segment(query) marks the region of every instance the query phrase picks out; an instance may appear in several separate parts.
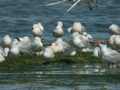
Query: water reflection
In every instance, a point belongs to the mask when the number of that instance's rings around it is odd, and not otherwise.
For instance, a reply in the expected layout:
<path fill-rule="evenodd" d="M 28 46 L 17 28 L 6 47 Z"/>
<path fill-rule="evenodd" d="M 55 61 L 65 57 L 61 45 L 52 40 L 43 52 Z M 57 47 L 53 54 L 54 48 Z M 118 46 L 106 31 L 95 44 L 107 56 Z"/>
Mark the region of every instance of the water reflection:
<path fill-rule="evenodd" d="M 8 90 L 9 87 L 9 90 L 113 90 L 113 89 L 117 90 L 120 88 L 120 84 L 119 69 L 109 69 L 107 66 L 103 65 L 72 65 L 60 64 L 58 65 L 49 65 L 37 66 L 33 66 L 33 70 L 29 71 L 21 72 L 17 71 L 13 73 L 0 73 L 0 90 Z"/>

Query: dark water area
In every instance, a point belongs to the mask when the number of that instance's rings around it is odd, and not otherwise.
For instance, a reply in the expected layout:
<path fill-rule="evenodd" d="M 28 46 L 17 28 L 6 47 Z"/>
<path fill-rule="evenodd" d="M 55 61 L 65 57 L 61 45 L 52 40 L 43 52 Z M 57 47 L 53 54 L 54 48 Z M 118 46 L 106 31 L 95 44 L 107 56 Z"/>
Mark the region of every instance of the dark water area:
<path fill-rule="evenodd" d="M 13 37 L 20 36 L 28 35 L 31 36 L 32 25 L 37 22 L 41 21 L 45 27 L 44 38 L 48 40 L 48 41 L 53 39 L 52 34 L 52 32 L 55 27 L 58 20 L 62 20 L 64 22 L 65 26 L 65 37 L 66 39 L 68 35 L 67 30 L 68 27 L 71 26 L 74 21 L 81 21 L 87 28 L 88 32 L 92 34 L 95 38 L 102 39 L 107 39 L 109 36 L 108 30 L 108 26 L 113 23 L 119 24 L 120 26 L 120 0 L 97 0 L 97 7 L 90 11 L 88 8 L 81 4 L 76 6 L 72 11 L 66 14 L 65 13 L 66 11 L 72 4 L 68 2 L 58 5 L 50 7 L 42 6 L 52 1 L 58 1 L 56 0 L 0 0 L 0 37 L 2 37 L 6 34 L 8 33 L 12 35 Z M 107 70 L 103 68 L 102 67 L 101 72 L 95 67 L 87 69 L 85 69 L 82 67 L 76 66 L 66 65 L 58 66 L 60 65 L 56 66 L 40 66 L 32 66 L 34 67 L 30 72 L 12 73 L 0 73 L 0 90 L 119 90 L 120 88 L 120 80 L 119 73 L 118 73 L 119 69 L 117 70 L 112 69 L 112 70 L 107 69 L 109 73 L 105 73 L 106 71 Z M 118 74 L 116 74 L 117 71 Z"/>

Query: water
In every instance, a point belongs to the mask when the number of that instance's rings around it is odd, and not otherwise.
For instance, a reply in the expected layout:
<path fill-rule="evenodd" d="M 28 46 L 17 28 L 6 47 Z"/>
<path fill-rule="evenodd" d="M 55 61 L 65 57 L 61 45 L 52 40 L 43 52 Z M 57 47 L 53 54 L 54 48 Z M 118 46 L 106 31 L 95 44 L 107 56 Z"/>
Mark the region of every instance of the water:
<path fill-rule="evenodd" d="M 82 65 L 76 64 L 72 65 L 64 64 L 55 64 L 53 65 L 46 65 L 36 66 L 34 65 L 30 66 L 33 68 L 29 71 L 26 71 L 22 72 L 18 71 L 9 73 L 0 73 L 0 90 L 8 90 L 9 87 L 9 90 L 111 90 L 116 89 L 114 90 L 119 90 L 120 86 L 120 84 L 119 69 L 110 69 L 106 66 L 96 65 Z M 26 67 L 26 68 L 30 68 L 31 67 Z"/>
<path fill-rule="evenodd" d="M 45 27 L 45 31 L 46 30 L 44 34 L 45 38 L 49 40 L 48 36 L 52 38 L 52 32 L 55 27 L 56 23 L 56 21 L 60 20 L 64 21 L 65 25 L 65 29 L 69 27 L 73 22 L 74 21 L 80 21 L 85 24 L 89 32 L 93 34 L 94 36 L 95 37 L 105 39 L 109 37 L 109 35 L 107 31 L 108 26 L 113 23 L 115 23 L 120 24 L 119 21 L 120 2 L 117 0 L 98 0 L 98 7 L 91 11 L 87 8 L 89 7 L 85 7 L 82 5 L 78 5 L 69 13 L 65 15 L 64 14 L 66 11 L 71 5 L 72 4 L 67 2 L 59 5 L 48 7 L 42 6 L 52 1 L 57 1 L 55 0 L 34 0 L 36 1 L 28 0 L 19 0 L 15 1 L 11 0 L 1 0 L 0 3 L 0 12 L 1 10 L 0 17 L 0 35 L 1 37 L 7 33 L 9 33 L 13 35 L 14 37 L 17 36 L 31 35 L 31 31 L 33 23 L 35 23 L 39 21 L 41 21 Z M 101 37 L 102 34 L 104 34 L 104 37 Z M 68 34 L 66 31 L 66 35 Z"/>
<path fill-rule="evenodd" d="M 4 0 L 0 0 L 0 37 L 3 37 L 5 34 L 10 33 L 13 37 L 20 36 L 28 35 L 31 36 L 31 31 L 33 23 L 37 23 L 37 22 L 41 21 L 45 27 L 44 38 L 48 40 L 48 41 L 53 39 L 52 34 L 52 32 L 58 20 L 62 20 L 64 22 L 65 26 L 65 30 L 70 26 L 71 26 L 74 21 L 81 21 L 87 28 L 88 32 L 89 32 L 96 38 L 103 39 L 107 39 L 109 36 L 108 30 L 108 26 L 113 23 L 119 24 L 120 26 L 120 1 L 118 0 L 98 0 L 97 6 L 99 7 L 95 8 L 91 11 L 86 7 L 82 5 L 77 5 L 71 12 L 64 15 L 66 11 L 71 5 L 71 3 L 65 3 L 58 5 L 50 7 L 41 6 L 52 1 L 58 1 L 56 0 Z M 91 67 L 95 65 L 93 65 L 89 67 L 89 69 L 84 68 L 84 66 L 76 65 L 59 65 L 55 66 L 54 65 L 50 66 L 31 66 L 34 68 L 30 70 L 32 71 L 18 72 L 4 73 L 0 73 L 0 90 L 119 90 L 120 86 L 119 69 L 110 69 L 102 67 L 100 70 L 96 67 Z M 65 39 L 68 35 L 67 31 L 66 30 L 65 37 Z"/>

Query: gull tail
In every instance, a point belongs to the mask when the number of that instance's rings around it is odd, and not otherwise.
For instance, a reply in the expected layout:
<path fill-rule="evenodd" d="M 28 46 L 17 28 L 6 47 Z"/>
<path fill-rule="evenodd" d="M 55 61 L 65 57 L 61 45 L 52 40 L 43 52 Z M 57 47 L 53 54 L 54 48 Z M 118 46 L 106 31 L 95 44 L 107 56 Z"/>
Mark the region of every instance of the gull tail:
<path fill-rule="evenodd" d="M 81 0 L 77 0 L 69 9 L 67 9 L 66 13 L 67 11 L 67 13 L 71 11 Z"/>

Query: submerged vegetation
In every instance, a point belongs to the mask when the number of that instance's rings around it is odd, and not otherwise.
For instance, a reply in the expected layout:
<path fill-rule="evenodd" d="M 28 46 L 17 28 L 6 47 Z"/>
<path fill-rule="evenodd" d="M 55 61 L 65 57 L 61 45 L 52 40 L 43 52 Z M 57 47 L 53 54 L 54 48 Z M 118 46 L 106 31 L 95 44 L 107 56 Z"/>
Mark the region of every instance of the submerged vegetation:
<path fill-rule="evenodd" d="M 28 71 L 32 69 L 32 66 L 43 65 L 59 64 L 63 63 L 70 64 L 92 64 L 90 63 L 95 64 L 93 63 L 97 64 L 96 63 L 102 64 L 104 62 L 99 58 L 94 57 L 91 53 L 82 53 L 84 52 L 80 53 L 75 56 L 64 56 L 62 55 L 61 57 L 61 54 L 58 54 L 54 57 L 56 58 L 47 59 L 41 56 L 29 55 L 18 56 L 10 57 L 6 58 L 6 60 L 4 62 L 0 63 L 0 71 L 3 72 L 20 71 L 26 71 L 26 70 Z"/>

